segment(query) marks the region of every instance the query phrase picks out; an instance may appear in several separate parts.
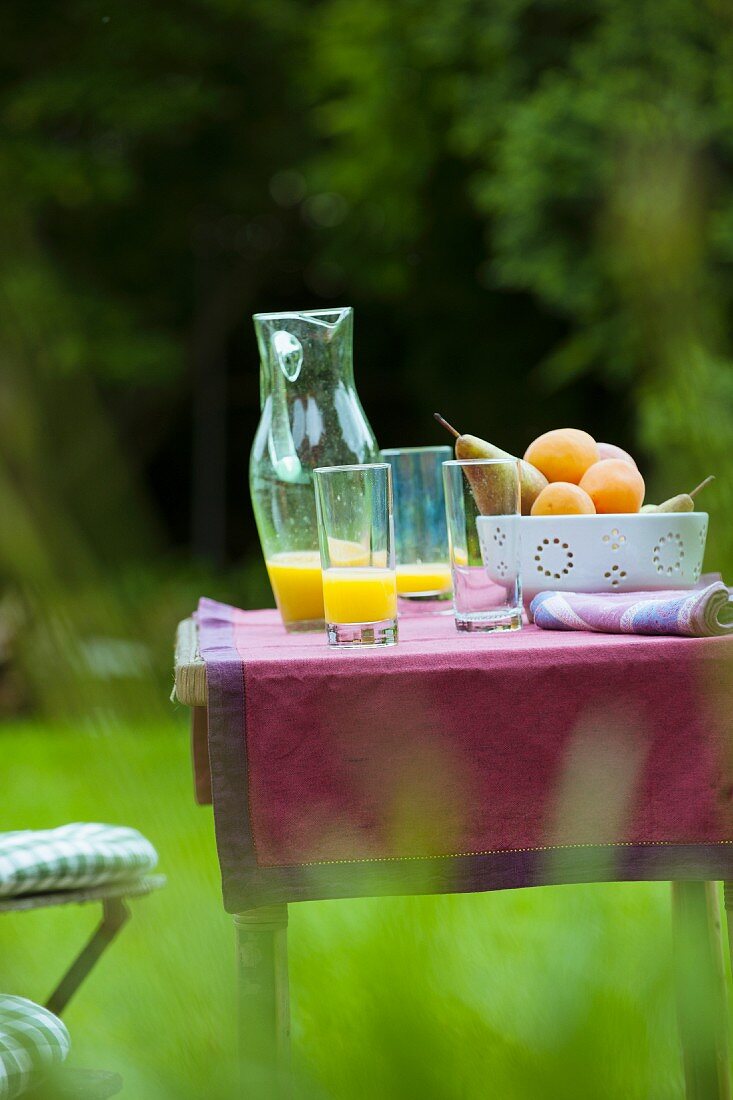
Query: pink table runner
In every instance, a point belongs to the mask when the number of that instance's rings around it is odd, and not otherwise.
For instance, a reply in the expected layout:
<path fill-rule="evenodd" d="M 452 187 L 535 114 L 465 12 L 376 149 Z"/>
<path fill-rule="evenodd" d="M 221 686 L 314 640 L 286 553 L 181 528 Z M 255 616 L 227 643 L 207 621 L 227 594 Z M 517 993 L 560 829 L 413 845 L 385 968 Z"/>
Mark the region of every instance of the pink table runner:
<path fill-rule="evenodd" d="M 380 650 L 330 650 L 321 635 L 287 635 L 274 611 L 245 612 L 203 599 L 199 607 L 200 650 L 207 665 L 209 692 L 209 744 L 215 817 L 227 908 L 238 909 L 274 901 L 373 893 L 456 891 L 603 878 L 733 877 L 733 762 L 728 721 L 733 680 L 733 643 L 728 639 L 653 638 L 545 632 L 531 626 L 511 635 L 458 635 L 450 616 L 426 615 L 401 620 L 399 646 Z"/>

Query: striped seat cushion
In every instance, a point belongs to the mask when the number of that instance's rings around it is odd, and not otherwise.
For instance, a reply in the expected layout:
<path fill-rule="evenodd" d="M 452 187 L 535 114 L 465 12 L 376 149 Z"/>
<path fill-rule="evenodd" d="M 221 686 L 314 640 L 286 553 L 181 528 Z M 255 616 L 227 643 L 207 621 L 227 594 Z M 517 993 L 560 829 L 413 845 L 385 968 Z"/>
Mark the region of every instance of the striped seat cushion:
<path fill-rule="evenodd" d="M 148 840 L 133 828 L 100 824 L 80 823 L 47 830 L 34 830 L 0 833 L 0 897 L 83 888 L 137 879 L 154 868 L 157 862 L 157 853 Z"/>
<path fill-rule="evenodd" d="M 12 1100 L 38 1081 L 43 1074 L 66 1059 L 70 1048 L 70 1036 L 63 1022 L 46 1009 L 24 998 L 0 994 L 0 1100 Z"/>

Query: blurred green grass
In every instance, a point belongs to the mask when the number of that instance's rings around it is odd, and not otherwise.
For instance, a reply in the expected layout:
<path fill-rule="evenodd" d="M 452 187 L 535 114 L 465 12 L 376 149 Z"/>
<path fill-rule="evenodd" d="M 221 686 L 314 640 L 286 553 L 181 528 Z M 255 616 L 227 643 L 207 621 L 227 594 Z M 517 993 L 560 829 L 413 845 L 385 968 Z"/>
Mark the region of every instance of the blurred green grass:
<path fill-rule="evenodd" d="M 673 1100 L 684 1095 L 674 1012 L 669 887 L 663 883 L 560 887 L 482 895 L 352 900 L 291 906 L 289 943 L 297 1094 L 309 1098 L 496 1098 L 514 1100 L 541 1097 Z M 133 919 L 67 1010 L 75 1064 L 121 1071 L 126 1095 L 144 1100 L 234 1096 L 234 958 L 231 922 L 221 907 L 211 811 L 193 804 L 186 716 L 181 712 L 170 725 L 134 729 L 97 720 L 92 728 L 71 730 L 30 723 L 7 724 L 0 733 L 6 775 L 13 783 L 13 805 L 2 805 L 1 828 L 40 827 L 81 819 L 132 823 L 157 845 L 169 886 L 159 894 L 135 902 Z M 0 917 L 0 989 L 42 1000 L 99 918 L 91 906 Z"/>

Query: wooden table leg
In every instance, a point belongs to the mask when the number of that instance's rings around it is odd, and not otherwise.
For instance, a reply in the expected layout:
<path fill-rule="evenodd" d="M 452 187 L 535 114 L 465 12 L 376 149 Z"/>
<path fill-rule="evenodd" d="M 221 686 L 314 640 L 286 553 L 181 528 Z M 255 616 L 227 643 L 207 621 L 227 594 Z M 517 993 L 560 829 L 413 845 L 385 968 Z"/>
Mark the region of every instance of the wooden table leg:
<path fill-rule="evenodd" d="M 289 1090 L 290 1019 L 287 950 L 287 934 L 288 912 L 286 903 L 250 910 L 234 916 L 237 942 L 238 1008 L 238 1043 L 244 1095 L 273 1097 L 286 1096 Z"/>
<path fill-rule="evenodd" d="M 731 1100 L 731 1079 L 728 1038 L 727 1004 L 722 946 L 718 883 L 686 881 L 672 883 L 672 906 L 678 1018 L 683 1057 L 687 1100 Z"/>

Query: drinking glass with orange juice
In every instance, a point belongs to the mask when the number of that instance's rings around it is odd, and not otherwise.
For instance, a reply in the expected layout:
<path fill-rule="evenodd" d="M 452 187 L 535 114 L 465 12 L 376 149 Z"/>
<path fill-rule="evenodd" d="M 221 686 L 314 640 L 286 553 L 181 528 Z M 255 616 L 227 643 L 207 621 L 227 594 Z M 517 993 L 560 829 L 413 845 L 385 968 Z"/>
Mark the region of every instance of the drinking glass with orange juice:
<path fill-rule="evenodd" d="M 397 576 L 395 566 L 391 470 L 389 464 L 375 464 L 319 468 L 314 471 L 326 628 L 329 645 L 348 647 L 390 645 L 397 642 Z"/>
<path fill-rule="evenodd" d="M 382 449 L 381 456 L 392 468 L 395 515 L 395 548 L 397 567 L 397 587 L 402 607 L 432 606 L 434 601 L 448 601 L 452 593 L 452 581 L 449 556 L 442 471 L 442 463 L 452 457 L 452 449 L 448 446 L 417 447 Z"/>

